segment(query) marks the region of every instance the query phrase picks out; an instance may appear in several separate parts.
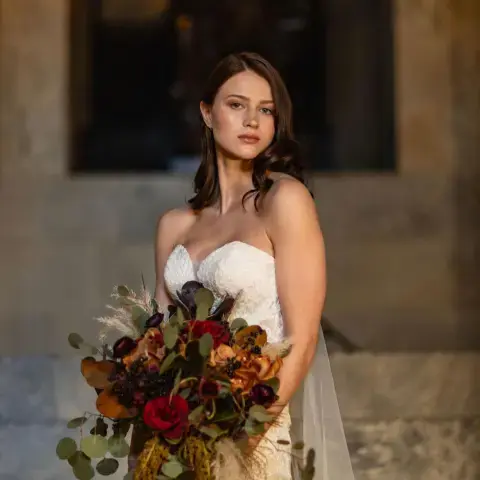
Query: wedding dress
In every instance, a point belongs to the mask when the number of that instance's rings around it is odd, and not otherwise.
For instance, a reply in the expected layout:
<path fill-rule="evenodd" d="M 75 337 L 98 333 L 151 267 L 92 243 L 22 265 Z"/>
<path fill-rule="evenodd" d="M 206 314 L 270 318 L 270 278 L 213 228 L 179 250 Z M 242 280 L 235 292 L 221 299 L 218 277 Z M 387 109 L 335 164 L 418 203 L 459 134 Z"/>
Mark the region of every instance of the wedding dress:
<path fill-rule="evenodd" d="M 264 462 L 260 471 L 254 471 L 257 480 L 300 480 L 300 472 L 292 467 L 291 445 L 278 444 L 278 440 L 303 441 L 306 449 L 315 448 L 315 480 L 353 480 L 353 475 L 324 340 L 322 334 L 314 362 L 299 392 L 282 414 L 277 424 L 271 427 L 257 447 Z M 236 299 L 234 310 L 230 314 L 230 319 L 243 318 L 251 324 L 260 325 L 267 333 L 269 342 L 279 342 L 286 338 L 277 291 L 275 272 L 275 260 L 271 255 L 247 243 L 234 240 L 218 248 L 201 261 L 194 262 L 184 245 L 177 245 L 167 260 L 164 272 L 165 285 L 173 297 L 187 281 L 197 280 L 214 293 L 216 302 L 220 302 L 226 295 Z"/>

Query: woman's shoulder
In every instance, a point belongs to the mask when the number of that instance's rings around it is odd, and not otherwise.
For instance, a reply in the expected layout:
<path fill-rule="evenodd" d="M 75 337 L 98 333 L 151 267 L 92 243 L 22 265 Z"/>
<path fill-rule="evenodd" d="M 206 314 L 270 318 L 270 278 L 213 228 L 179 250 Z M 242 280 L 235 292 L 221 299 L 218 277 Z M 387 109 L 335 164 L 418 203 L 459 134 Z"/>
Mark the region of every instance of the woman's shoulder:
<path fill-rule="evenodd" d="M 195 214 L 191 208 L 187 207 L 180 207 L 176 208 L 170 209 L 161 214 L 157 222 L 157 235 L 164 238 L 166 237 L 174 241 L 178 240 L 183 234 L 186 231 L 191 227 L 195 220 Z"/>
<path fill-rule="evenodd" d="M 265 196 L 265 206 L 267 211 L 274 211 L 278 208 L 290 210 L 294 210 L 300 206 L 312 206 L 314 203 L 311 193 L 305 184 L 293 177 L 286 174 L 273 172 L 268 176 L 273 182 L 272 186 Z"/>

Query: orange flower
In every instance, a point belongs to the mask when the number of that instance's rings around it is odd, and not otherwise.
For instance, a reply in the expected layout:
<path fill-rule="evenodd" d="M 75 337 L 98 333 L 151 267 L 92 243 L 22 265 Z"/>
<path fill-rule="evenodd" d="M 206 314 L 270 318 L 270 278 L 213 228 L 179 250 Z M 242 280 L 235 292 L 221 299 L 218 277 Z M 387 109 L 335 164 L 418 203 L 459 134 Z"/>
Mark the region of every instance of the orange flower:
<path fill-rule="evenodd" d="M 258 355 L 254 355 L 249 352 L 241 349 L 237 354 L 236 359 L 242 363 L 241 367 L 235 370 L 233 377 L 231 380 L 232 390 L 236 391 L 241 388 L 243 394 L 248 394 L 253 387 L 255 385 L 275 377 L 283 364 L 282 360 L 279 356 L 276 360 L 271 360 L 268 356 Z"/>
<path fill-rule="evenodd" d="M 149 361 L 149 363 L 153 363 L 160 364 L 165 355 L 165 350 L 163 338 L 163 334 L 156 328 L 150 328 L 138 342 L 134 350 L 122 360 L 128 369 L 131 366 L 133 362 L 142 357 L 146 357 Z"/>
<path fill-rule="evenodd" d="M 260 326 L 254 325 L 242 329 L 237 332 L 234 338 L 237 345 L 244 348 L 250 345 L 253 346 L 263 347 L 267 342 L 267 334 Z"/>
<path fill-rule="evenodd" d="M 209 365 L 213 367 L 219 366 L 220 367 L 227 365 L 228 361 L 236 356 L 235 351 L 229 346 L 225 344 L 221 344 L 217 349 L 210 352 Z"/>

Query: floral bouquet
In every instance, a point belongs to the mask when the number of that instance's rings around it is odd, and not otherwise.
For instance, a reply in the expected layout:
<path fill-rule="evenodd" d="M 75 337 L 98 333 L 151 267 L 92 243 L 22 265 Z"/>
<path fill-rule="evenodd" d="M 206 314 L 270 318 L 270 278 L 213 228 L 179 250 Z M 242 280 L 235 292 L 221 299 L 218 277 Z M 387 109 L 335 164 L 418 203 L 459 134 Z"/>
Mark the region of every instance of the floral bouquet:
<path fill-rule="evenodd" d="M 251 465 L 245 453 L 249 437 L 263 433 L 267 424 L 273 420 L 267 409 L 276 401 L 279 381 L 276 376 L 289 349 L 288 343 L 268 344 L 266 332 L 258 326 L 249 326 L 244 318 L 226 322 L 235 304 L 232 298 L 215 303 L 213 294 L 199 283 L 193 281 L 185 284 L 177 294 L 176 304 L 163 313 L 144 286 L 140 296 L 124 286 L 117 287 L 113 295 L 121 305 L 117 308 L 111 307 L 112 315 L 98 319 L 105 327 L 101 334 L 102 348 L 98 349 L 84 342 L 78 334 L 69 334 L 69 344 L 76 349 L 86 349 L 89 355 L 81 361 L 81 371 L 86 381 L 97 393 L 96 414 L 86 414 L 69 422 L 68 428 L 80 428 L 80 441 L 78 447 L 75 439 L 63 438 L 57 445 L 57 457 L 69 461 L 76 479 L 87 480 L 95 476 L 92 459 L 97 459 L 96 470 L 100 475 L 110 475 L 119 468 L 118 458 L 134 453 L 136 457 L 135 467 L 124 479 L 145 480 L 149 479 L 210 480 L 231 477 L 248 478 Z M 110 347 L 106 342 L 108 330 L 115 330 L 123 335 Z M 85 424 L 93 417 L 94 425 L 85 436 Z M 126 435 L 133 425 L 132 443 L 127 442 Z"/>

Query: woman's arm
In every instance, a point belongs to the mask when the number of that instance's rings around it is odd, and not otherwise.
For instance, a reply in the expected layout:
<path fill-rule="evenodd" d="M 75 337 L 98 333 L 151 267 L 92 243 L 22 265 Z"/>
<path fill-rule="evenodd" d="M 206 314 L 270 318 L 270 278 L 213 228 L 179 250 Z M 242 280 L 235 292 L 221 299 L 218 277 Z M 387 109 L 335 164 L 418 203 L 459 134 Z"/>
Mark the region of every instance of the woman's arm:
<path fill-rule="evenodd" d="M 164 274 L 165 265 L 168 258 L 175 246 L 179 243 L 181 236 L 188 228 L 192 221 L 192 215 L 187 209 L 174 209 L 166 212 L 159 219 L 157 224 L 155 242 L 155 261 L 156 283 L 154 297 L 160 306 L 165 306 L 173 303 L 165 287 Z"/>
<path fill-rule="evenodd" d="M 289 401 L 304 379 L 315 354 L 326 290 L 325 248 L 314 202 L 307 188 L 295 180 L 285 179 L 275 183 L 265 200 L 267 232 L 273 244 L 275 255 L 277 285 L 280 304 L 288 336 L 292 344 L 291 352 L 284 360 L 283 367 L 279 373 L 280 387 L 278 392 L 279 398 L 276 406 L 272 407 L 272 413 L 279 413 Z"/>

